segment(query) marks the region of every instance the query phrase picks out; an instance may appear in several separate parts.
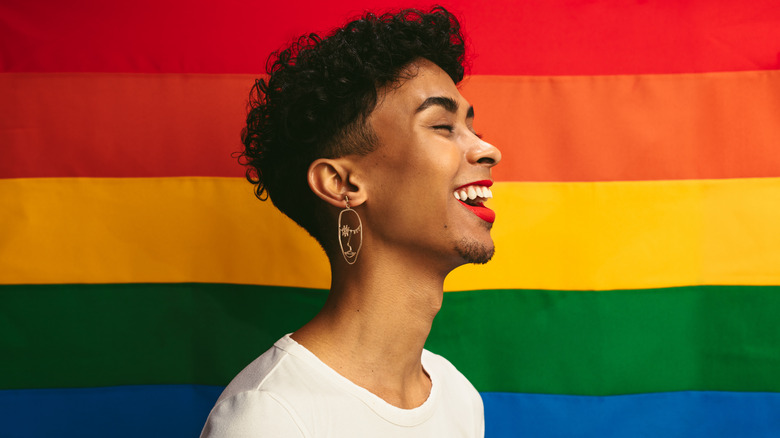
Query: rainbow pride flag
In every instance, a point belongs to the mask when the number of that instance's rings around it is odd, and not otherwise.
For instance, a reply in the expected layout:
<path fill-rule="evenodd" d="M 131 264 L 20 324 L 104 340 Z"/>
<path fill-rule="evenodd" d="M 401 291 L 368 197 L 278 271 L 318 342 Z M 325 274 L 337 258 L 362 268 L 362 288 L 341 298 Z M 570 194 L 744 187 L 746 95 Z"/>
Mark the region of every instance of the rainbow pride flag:
<path fill-rule="evenodd" d="M 444 5 L 459 15 L 471 42 L 473 68 L 460 89 L 476 108 L 476 128 L 503 151 L 503 161 L 494 171 L 496 257 L 489 265 L 461 267 L 448 278 L 443 306 L 426 347 L 450 359 L 483 394 L 487 437 L 780 437 L 780 5 L 776 0 L 594 1 L 579 0 L 474 2 L 453 0 Z M 304 32 L 330 30 L 363 11 L 429 5 L 382 0 L 321 2 L 185 1 L 3 0 L 0 8 L 0 437 L 195 437 L 223 386 L 251 360 L 312 317 L 324 301 L 329 278 L 326 259 L 313 240 L 269 204 L 256 201 L 231 153 L 237 150 L 249 89 L 269 54 Z"/>

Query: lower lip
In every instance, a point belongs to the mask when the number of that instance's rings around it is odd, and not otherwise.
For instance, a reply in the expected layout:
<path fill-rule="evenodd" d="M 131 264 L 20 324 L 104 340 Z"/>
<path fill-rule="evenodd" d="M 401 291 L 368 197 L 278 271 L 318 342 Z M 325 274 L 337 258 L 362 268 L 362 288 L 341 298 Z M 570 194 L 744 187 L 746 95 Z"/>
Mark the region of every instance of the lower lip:
<path fill-rule="evenodd" d="M 481 219 L 489 223 L 493 223 L 495 220 L 495 212 L 482 204 L 475 206 L 469 205 L 462 201 L 457 201 L 459 202 L 468 209 Z"/>

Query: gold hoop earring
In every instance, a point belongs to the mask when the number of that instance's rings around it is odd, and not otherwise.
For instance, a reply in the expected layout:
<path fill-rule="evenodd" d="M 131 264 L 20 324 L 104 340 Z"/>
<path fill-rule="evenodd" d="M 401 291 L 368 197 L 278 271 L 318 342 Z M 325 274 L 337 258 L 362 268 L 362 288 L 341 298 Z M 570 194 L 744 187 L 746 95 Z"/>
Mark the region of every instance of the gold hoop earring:
<path fill-rule="evenodd" d="M 338 220 L 338 228 L 340 248 L 346 262 L 351 265 L 355 263 L 362 246 L 362 222 L 357 212 L 350 207 L 348 196 L 345 196 L 345 208 L 340 212 Z M 357 250 L 353 249 L 353 237 L 358 238 Z"/>

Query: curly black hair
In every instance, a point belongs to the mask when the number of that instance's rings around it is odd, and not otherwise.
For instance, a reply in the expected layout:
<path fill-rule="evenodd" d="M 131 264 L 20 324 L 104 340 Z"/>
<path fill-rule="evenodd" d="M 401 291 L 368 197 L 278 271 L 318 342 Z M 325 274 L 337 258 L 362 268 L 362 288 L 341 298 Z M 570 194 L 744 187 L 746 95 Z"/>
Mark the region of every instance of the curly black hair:
<path fill-rule="evenodd" d="M 436 6 L 428 12 L 411 9 L 379 15 L 369 13 L 332 32 L 324 39 L 313 33 L 299 38 L 286 49 L 272 53 L 266 65 L 268 79 L 257 79 L 250 92 L 247 124 L 241 135 L 244 148 L 238 160 L 247 167 L 246 178 L 255 185 L 255 195 L 263 201 L 269 197 L 275 206 L 309 232 L 327 250 L 323 228 L 326 221 L 323 211 L 325 203 L 313 194 L 307 183 L 307 171 L 310 164 L 318 158 L 334 158 L 351 154 L 366 155 L 377 147 L 376 138 L 366 119 L 376 106 L 378 89 L 404 80 L 401 76 L 406 66 L 420 58 L 428 59 L 446 72 L 456 84 L 462 80 L 464 73 L 465 46 L 458 19 L 444 8 Z"/>

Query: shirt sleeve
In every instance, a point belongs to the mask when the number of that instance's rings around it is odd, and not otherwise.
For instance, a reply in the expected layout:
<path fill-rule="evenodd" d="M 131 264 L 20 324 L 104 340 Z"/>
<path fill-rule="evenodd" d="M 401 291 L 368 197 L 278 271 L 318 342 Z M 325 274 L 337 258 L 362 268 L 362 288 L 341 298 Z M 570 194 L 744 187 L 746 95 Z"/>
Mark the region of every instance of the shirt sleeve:
<path fill-rule="evenodd" d="M 300 426 L 289 409 L 271 393 L 264 391 L 246 391 L 235 395 L 218 403 L 212 410 L 201 434 L 201 438 L 268 438 L 272 437 L 287 438 L 307 438 Z"/>

